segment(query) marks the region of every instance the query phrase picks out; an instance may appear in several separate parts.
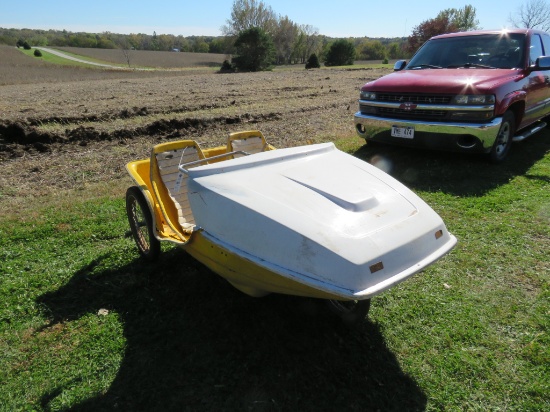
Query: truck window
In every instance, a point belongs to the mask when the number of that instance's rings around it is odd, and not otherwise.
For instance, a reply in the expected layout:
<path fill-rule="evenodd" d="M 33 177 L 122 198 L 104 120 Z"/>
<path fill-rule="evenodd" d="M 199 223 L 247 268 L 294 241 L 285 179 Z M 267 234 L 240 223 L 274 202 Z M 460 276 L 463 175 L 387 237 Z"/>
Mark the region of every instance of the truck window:
<path fill-rule="evenodd" d="M 408 64 L 407 69 L 424 69 L 428 67 L 451 68 L 482 66 L 510 69 L 524 67 L 525 34 L 500 34 L 476 35 L 467 35 L 452 37 L 431 39 L 420 48 Z M 539 38 L 539 47 L 541 42 Z"/>
<path fill-rule="evenodd" d="M 529 65 L 532 66 L 535 64 L 537 58 L 544 55 L 541 38 L 537 33 L 532 36 L 530 50 Z"/>
<path fill-rule="evenodd" d="M 546 34 L 544 34 L 543 33 L 542 38 L 544 49 L 544 56 L 550 56 L 550 35 Z"/>

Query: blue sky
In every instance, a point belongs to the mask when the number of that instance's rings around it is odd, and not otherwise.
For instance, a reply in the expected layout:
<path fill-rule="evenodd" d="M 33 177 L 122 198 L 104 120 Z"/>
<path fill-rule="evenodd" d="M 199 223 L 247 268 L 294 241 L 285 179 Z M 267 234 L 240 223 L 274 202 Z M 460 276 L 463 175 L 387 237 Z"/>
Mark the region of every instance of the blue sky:
<path fill-rule="evenodd" d="M 128 0 L 61 1 L 27 0 L 18 7 L 13 1 L 0 0 L 0 28 L 62 29 L 96 33 L 108 31 L 116 33 L 135 33 L 216 36 L 221 35 L 220 28 L 230 16 L 233 0 L 180 0 L 156 1 Z M 335 37 L 397 37 L 410 35 L 413 28 L 423 21 L 436 16 L 441 10 L 449 8 L 463 8 L 467 3 L 475 7 L 478 20 L 483 29 L 498 29 L 510 26 L 509 16 L 528 0 L 502 0 L 495 2 L 484 0 L 443 1 L 439 0 L 380 0 L 376 1 L 324 0 L 307 1 L 289 0 L 264 0 L 277 14 L 288 17 L 296 23 L 310 25 L 318 29 L 320 34 Z"/>

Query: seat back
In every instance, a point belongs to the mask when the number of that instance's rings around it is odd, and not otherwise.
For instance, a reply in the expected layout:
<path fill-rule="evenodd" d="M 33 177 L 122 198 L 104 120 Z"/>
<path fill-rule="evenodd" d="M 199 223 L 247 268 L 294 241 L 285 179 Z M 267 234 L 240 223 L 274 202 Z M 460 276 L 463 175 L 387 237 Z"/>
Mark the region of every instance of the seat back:
<path fill-rule="evenodd" d="M 249 154 L 252 154 L 268 150 L 268 145 L 265 138 L 261 132 L 256 130 L 247 131 L 231 133 L 228 138 L 227 149 L 229 152 L 238 151 L 243 151 Z M 235 158 L 243 156 L 242 154 L 236 154 L 232 156 Z"/>
<path fill-rule="evenodd" d="M 199 145 L 195 141 L 189 140 L 184 141 L 172 142 L 158 145 L 153 148 L 151 159 L 152 180 L 154 183 L 155 192 L 164 212 L 164 216 L 170 226 L 178 232 L 190 233 L 193 229 L 195 222 L 188 198 L 187 174 L 179 172 L 178 165 L 203 159 L 205 158 Z M 166 200 L 168 197 L 172 202 Z M 181 230 L 178 230 L 178 225 Z"/>

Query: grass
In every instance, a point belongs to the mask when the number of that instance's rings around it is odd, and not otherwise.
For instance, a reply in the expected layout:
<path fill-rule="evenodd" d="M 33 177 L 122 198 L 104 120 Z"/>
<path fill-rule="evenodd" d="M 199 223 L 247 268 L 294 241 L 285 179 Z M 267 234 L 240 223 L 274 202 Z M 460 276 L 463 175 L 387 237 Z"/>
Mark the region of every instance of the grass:
<path fill-rule="evenodd" d="M 142 69 L 155 70 L 174 68 L 181 70 L 187 69 L 190 70 L 202 65 L 200 59 L 206 60 L 211 55 L 199 53 L 148 52 L 138 51 L 129 51 L 130 55 L 132 69 L 138 68 Z M 61 48 L 60 51 L 69 56 L 93 63 L 116 66 L 122 69 L 128 69 L 128 64 L 125 62 L 121 62 L 123 54 L 122 50 L 102 49 L 70 48 Z M 61 65 L 83 67 L 90 68 L 89 64 L 72 60 L 66 59 L 43 50 L 41 50 L 42 57 L 38 58 L 46 62 Z M 331 70 L 340 68 L 349 70 L 372 69 L 385 69 L 393 67 L 389 64 L 376 63 L 360 61 L 351 66 L 335 66 L 328 68 L 322 65 L 320 69 L 327 69 Z M 210 71 L 219 70 L 219 65 L 215 65 L 217 62 L 208 62 L 208 64 L 202 63 L 204 70 L 207 70 L 207 66 L 210 66 Z M 278 71 L 295 70 L 297 65 L 292 65 L 288 66 L 276 66 L 273 70 Z M 27 50 L 19 48 L 25 55 L 36 58 L 33 53 L 35 49 Z M 175 63 L 172 61 L 174 57 L 180 57 L 180 55 L 185 57 Z M 140 62 L 149 63 L 151 66 L 142 65 Z M 215 56 L 211 60 L 219 59 L 218 55 L 212 55 Z M 169 56 L 172 59 L 166 59 L 165 56 Z M 163 63 L 163 56 L 167 63 Z M 179 66 L 175 65 L 179 62 Z"/>
<path fill-rule="evenodd" d="M 130 68 L 122 50 L 118 49 L 101 49 L 64 47 L 66 48 L 55 48 L 68 56 L 82 60 L 81 62 L 64 58 L 41 49 L 42 56 L 40 59 L 46 62 L 64 66 L 68 66 L 102 68 L 93 64 L 100 64 L 122 69 L 157 70 L 196 70 L 198 67 L 207 72 L 218 70 L 221 65 L 221 55 L 216 54 L 196 53 L 183 53 L 140 51 L 133 50 L 128 51 L 130 60 Z M 34 49 L 27 50 L 20 48 L 19 50 L 28 56 L 34 57 Z"/>
<path fill-rule="evenodd" d="M 131 65 L 129 68 L 127 64 L 114 63 L 87 56 L 78 54 L 63 50 L 61 51 L 67 56 L 82 60 L 83 61 L 78 61 L 65 58 L 41 49 L 40 50 L 42 56 L 38 57 L 34 56 L 35 49 L 26 50 L 22 48 L 18 49 L 26 55 L 50 63 L 63 66 L 72 66 L 86 68 L 95 68 L 103 71 L 106 67 L 94 65 L 94 63 L 108 66 L 112 66 L 113 69 L 118 69 L 127 70 L 131 69 L 152 70 L 152 68 Z M 120 51 L 121 55 L 122 51 Z"/>
<path fill-rule="evenodd" d="M 177 69 L 186 68 L 209 67 L 219 69 L 226 55 L 222 54 L 182 52 L 156 51 L 130 50 L 129 55 L 132 66 L 151 67 L 170 69 L 168 68 Z M 58 49 L 64 52 L 73 53 L 77 55 L 86 56 L 91 59 L 96 59 L 103 62 L 109 62 L 127 65 L 127 60 L 125 55 L 121 49 L 104 49 L 88 48 L 62 47 Z"/>
<path fill-rule="evenodd" d="M 367 147 L 357 138 L 340 138 L 337 146 L 383 168 L 416 192 L 441 215 L 460 242 L 452 253 L 422 273 L 374 299 L 369 319 L 351 331 L 328 317 L 319 302 L 279 295 L 258 299 L 246 297 L 178 249 L 167 247 L 159 263 L 147 264 L 138 259 L 132 240 L 126 237 L 127 227 L 122 196 L 128 181 L 113 181 L 109 188 L 91 185 L 66 193 L 54 193 L 22 206 L 18 213 L 1 213 L 0 217 L 0 411 L 53 410 L 248 410 L 252 411 L 321 410 L 485 410 L 541 411 L 550 409 L 550 263 L 547 255 L 550 245 L 550 134 L 547 130 L 515 147 L 507 164 L 494 166 L 477 157 L 379 146 Z"/>
<path fill-rule="evenodd" d="M 49 63 L 63 66 L 86 67 L 90 67 L 90 65 L 85 63 L 67 59 L 61 57 L 53 54 L 46 51 L 41 50 L 42 57 L 37 57 L 33 55 L 36 49 L 32 49 L 26 50 L 20 47 L 19 50 L 26 55 L 35 59 L 43 61 Z"/>

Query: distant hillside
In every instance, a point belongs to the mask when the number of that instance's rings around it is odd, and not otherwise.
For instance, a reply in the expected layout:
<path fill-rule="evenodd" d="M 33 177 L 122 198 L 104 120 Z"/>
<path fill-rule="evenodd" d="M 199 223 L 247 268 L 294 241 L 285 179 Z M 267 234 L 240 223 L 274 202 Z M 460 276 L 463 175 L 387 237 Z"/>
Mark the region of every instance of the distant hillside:
<path fill-rule="evenodd" d="M 227 57 L 223 54 L 180 52 L 156 51 L 128 50 L 124 51 L 119 49 L 102 49 L 88 48 L 66 47 L 55 47 L 60 50 L 112 63 L 126 65 L 127 63 L 125 52 L 129 53 L 130 63 L 131 66 L 137 66 L 167 68 L 200 67 L 220 67 L 223 62 Z"/>
<path fill-rule="evenodd" d="M 79 82 L 120 79 L 144 79 L 154 77 L 178 77 L 202 73 L 214 73 L 216 69 L 205 68 L 205 66 L 192 66 L 193 62 L 192 57 L 186 59 L 186 55 L 194 53 L 173 53 L 181 55 L 181 63 L 189 66 L 180 66 L 185 70 L 113 70 L 97 67 L 67 66 L 45 62 L 40 58 L 23 54 L 22 51 L 13 46 L 0 45 L 0 86 L 27 84 Z M 163 58 L 164 52 L 150 52 L 159 53 L 156 67 L 170 62 L 170 56 Z M 148 65 L 150 60 L 140 59 L 144 52 L 137 52 L 130 57 L 137 63 L 141 61 Z M 84 49 L 80 55 L 92 57 L 86 51 L 93 51 L 93 49 Z M 108 61 L 103 55 L 95 58 Z M 123 52 L 118 49 L 119 54 Z M 217 64 L 218 68 L 222 64 Z"/>

